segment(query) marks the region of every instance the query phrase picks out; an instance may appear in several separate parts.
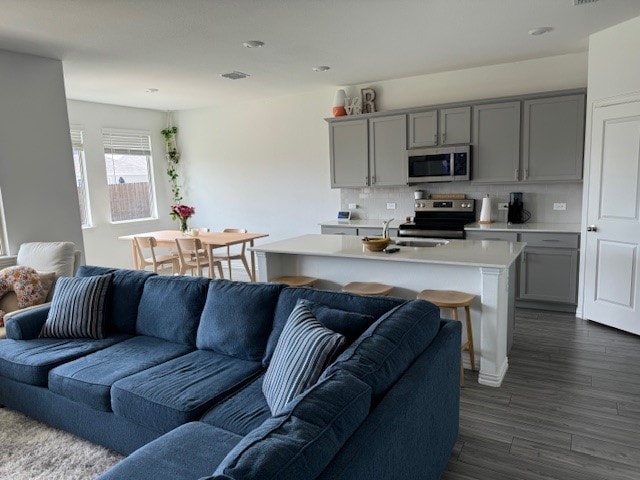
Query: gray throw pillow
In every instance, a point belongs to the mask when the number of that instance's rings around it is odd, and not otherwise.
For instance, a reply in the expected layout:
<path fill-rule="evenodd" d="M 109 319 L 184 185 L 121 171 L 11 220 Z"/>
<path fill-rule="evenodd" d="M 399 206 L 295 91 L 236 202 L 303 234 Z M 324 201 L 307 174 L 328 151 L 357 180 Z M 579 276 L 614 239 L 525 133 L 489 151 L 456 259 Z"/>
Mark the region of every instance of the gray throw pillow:
<path fill-rule="evenodd" d="M 271 362 L 265 374 L 262 388 L 269 407 L 274 416 L 280 413 L 289 402 L 315 384 L 322 373 L 338 354 L 345 342 L 345 337 L 326 328 L 314 317 L 309 308 L 304 302 L 299 301 L 291 313 L 278 340 Z"/>
<path fill-rule="evenodd" d="M 112 278 L 111 274 L 88 277 L 62 277 L 57 281 L 48 317 L 40 333 L 41 338 L 49 337 L 56 338 L 87 338 L 100 339 L 104 338 L 104 325 L 106 298 Z"/>

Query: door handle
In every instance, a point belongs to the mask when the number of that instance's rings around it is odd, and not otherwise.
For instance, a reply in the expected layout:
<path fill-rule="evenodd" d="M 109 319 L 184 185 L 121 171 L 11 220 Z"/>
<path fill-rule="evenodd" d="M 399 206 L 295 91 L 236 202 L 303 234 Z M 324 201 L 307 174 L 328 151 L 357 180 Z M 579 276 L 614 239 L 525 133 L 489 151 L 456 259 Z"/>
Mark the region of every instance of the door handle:
<path fill-rule="evenodd" d="M 444 144 L 446 140 L 446 132 L 443 132 L 441 136 L 442 138 L 442 143 Z"/>
<path fill-rule="evenodd" d="M 598 231 L 598 227 L 595 225 L 589 225 L 586 230 L 589 232 L 596 232 Z"/>

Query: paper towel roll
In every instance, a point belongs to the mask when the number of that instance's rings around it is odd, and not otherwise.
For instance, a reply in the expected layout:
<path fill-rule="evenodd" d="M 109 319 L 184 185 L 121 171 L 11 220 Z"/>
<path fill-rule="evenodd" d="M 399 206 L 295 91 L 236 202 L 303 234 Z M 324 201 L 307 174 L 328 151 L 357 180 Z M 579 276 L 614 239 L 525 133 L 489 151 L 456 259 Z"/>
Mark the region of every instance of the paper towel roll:
<path fill-rule="evenodd" d="M 480 223 L 486 224 L 488 223 L 492 223 L 491 216 L 491 200 L 488 194 L 482 199 L 482 203 L 480 217 Z"/>

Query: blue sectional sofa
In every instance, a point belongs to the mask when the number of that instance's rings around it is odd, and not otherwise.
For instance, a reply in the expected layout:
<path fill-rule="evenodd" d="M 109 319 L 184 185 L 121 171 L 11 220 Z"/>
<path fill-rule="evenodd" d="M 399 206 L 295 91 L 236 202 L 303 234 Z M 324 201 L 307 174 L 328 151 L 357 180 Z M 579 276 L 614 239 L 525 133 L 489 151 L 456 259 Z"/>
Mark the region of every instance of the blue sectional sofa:
<path fill-rule="evenodd" d="M 439 319 L 439 310 L 431 303 L 383 297 L 368 297 L 274 284 L 248 283 L 190 277 L 161 277 L 146 272 L 83 266 L 76 276 L 113 275 L 107 301 L 108 336 L 102 340 L 37 338 L 48 313 L 48 306 L 18 314 L 7 323 L 7 339 L 0 341 L 0 404 L 129 456 L 99 478 L 103 480 L 126 479 L 218 480 L 279 479 L 367 480 L 382 479 L 439 479 L 458 435 L 459 399 L 460 324 Z M 288 404 L 274 417 L 261 390 L 263 378 L 289 315 L 299 299 L 308 300 L 317 319 L 328 328 L 343 334 L 349 345 L 324 372 L 317 383 Z"/>

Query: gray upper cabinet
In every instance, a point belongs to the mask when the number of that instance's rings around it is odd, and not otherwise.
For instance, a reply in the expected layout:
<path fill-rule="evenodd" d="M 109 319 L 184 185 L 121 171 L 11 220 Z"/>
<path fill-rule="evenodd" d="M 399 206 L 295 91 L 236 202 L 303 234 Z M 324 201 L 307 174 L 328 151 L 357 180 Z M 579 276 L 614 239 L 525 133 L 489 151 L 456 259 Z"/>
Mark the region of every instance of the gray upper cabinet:
<path fill-rule="evenodd" d="M 471 140 L 471 107 L 456 107 L 408 114 L 408 148 L 416 148 L 443 145 L 468 144 Z"/>
<path fill-rule="evenodd" d="M 471 107 L 460 107 L 454 108 L 441 109 L 439 112 L 440 134 L 440 145 L 465 144 L 471 143 Z"/>
<path fill-rule="evenodd" d="M 395 186 L 407 184 L 407 163 L 406 158 L 407 126 L 405 114 L 385 117 L 377 117 L 369 119 L 369 169 L 371 186 Z"/>
<path fill-rule="evenodd" d="M 360 119 L 333 123 L 329 123 L 330 143 L 330 158 L 331 188 L 350 187 L 362 187 L 368 185 L 368 123 L 366 119 Z"/>
<path fill-rule="evenodd" d="M 523 170 L 522 179 L 526 181 L 570 180 L 578 180 L 582 178 L 585 110 L 585 95 L 571 95 L 567 96 L 528 100 L 524 102 L 523 149 Z"/>
<path fill-rule="evenodd" d="M 408 148 L 417 148 L 434 146 L 438 144 L 438 110 L 431 110 L 431 111 L 409 114 L 408 119 Z"/>
<path fill-rule="evenodd" d="M 472 180 L 482 182 L 513 182 L 518 180 L 519 172 L 520 144 L 520 102 L 516 101 L 474 106 L 473 149 L 472 156 L 473 161 Z"/>

